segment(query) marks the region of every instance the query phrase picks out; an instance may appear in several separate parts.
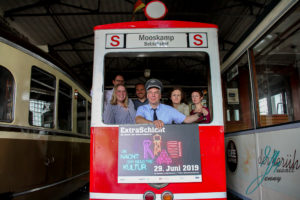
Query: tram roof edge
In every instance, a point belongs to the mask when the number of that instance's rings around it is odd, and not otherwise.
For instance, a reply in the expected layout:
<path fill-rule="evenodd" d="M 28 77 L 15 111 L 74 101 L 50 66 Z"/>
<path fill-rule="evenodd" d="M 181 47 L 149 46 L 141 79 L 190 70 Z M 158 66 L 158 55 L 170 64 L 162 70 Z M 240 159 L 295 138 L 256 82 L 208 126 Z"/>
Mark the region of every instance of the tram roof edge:
<path fill-rule="evenodd" d="M 159 20 L 156 20 L 152 21 L 141 21 L 129 22 L 125 22 L 109 24 L 99 25 L 94 27 L 94 31 L 101 29 L 121 29 L 150 28 L 214 28 L 218 29 L 218 26 L 214 24 L 202 23 L 198 22 L 180 21 L 171 21 Z"/>

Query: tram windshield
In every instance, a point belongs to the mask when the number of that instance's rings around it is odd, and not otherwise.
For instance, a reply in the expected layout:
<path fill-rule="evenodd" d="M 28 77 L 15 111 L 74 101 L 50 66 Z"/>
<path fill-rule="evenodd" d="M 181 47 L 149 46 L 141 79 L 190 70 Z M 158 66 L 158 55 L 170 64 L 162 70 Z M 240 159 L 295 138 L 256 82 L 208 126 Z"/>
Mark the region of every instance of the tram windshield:
<path fill-rule="evenodd" d="M 109 53 L 105 55 L 104 66 L 104 86 L 105 92 L 112 90 L 114 86 L 113 81 L 117 75 L 122 75 L 124 79 L 124 84 L 127 90 L 128 98 L 134 101 L 137 99 L 136 90 L 135 86 L 138 84 L 145 84 L 147 80 L 154 78 L 160 80 L 163 85 L 163 89 L 161 93 L 161 103 L 173 106 L 173 103 L 171 99 L 171 93 L 174 88 L 181 88 L 184 94 L 182 96 L 181 103 L 185 103 L 188 107 L 188 114 L 195 109 L 195 104 L 190 95 L 195 91 L 200 91 L 203 93 L 203 97 L 201 101 L 201 104 L 208 109 L 211 114 L 212 112 L 212 106 L 210 94 L 211 94 L 210 71 L 209 55 L 205 52 L 128 52 L 119 52 L 117 53 Z M 104 98 L 104 110 L 106 104 L 111 102 L 105 102 Z M 209 123 L 209 121 L 202 122 L 198 121 L 198 123 Z M 213 118 L 210 115 L 210 120 Z"/>

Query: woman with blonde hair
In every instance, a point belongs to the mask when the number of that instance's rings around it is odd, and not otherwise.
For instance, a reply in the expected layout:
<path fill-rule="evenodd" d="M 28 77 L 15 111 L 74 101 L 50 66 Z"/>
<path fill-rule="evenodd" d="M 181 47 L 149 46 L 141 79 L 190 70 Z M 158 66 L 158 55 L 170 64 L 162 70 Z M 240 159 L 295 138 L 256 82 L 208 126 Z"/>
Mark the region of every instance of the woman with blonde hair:
<path fill-rule="evenodd" d="M 119 85 L 114 86 L 114 88 L 111 101 L 110 102 L 107 106 L 104 112 L 104 123 L 113 124 L 133 124 L 135 123 L 135 119 L 136 111 L 135 111 L 133 102 L 128 98 L 127 92 L 125 86 L 121 84 L 117 84 Z"/>
<path fill-rule="evenodd" d="M 171 92 L 170 96 L 171 102 L 172 100 L 171 106 L 178 110 L 180 112 L 187 116 L 189 115 L 189 107 L 186 103 L 185 105 L 185 96 L 183 90 L 179 87 L 175 87 Z"/>

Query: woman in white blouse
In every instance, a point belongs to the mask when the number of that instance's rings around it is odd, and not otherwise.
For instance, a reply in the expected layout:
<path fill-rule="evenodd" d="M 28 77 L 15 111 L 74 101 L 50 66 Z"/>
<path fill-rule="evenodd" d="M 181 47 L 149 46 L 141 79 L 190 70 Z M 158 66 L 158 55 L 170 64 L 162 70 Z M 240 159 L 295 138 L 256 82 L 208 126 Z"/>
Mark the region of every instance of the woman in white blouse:
<path fill-rule="evenodd" d="M 189 115 L 190 111 L 189 112 L 189 107 L 188 105 L 184 103 L 185 97 L 183 90 L 179 87 L 175 87 L 171 92 L 170 98 L 172 102 L 171 105 L 172 106 L 180 112 L 187 116 Z"/>

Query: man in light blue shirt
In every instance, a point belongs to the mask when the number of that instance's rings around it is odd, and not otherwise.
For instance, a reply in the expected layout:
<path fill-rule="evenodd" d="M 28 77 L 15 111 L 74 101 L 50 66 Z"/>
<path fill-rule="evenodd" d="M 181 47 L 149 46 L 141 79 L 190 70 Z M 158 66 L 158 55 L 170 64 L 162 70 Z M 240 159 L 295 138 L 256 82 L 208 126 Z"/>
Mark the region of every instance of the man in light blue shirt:
<path fill-rule="evenodd" d="M 174 108 L 170 106 L 163 104 L 160 103 L 161 96 L 161 92 L 163 87 L 161 82 L 159 80 L 155 79 L 151 79 L 146 82 L 145 86 L 147 91 L 147 99 L 148 97 L 149 104 L 141 106 L 138 108 L 135 119 L 137 124 L 154 124 L 157 128 L 161 128 L 166 124 L 172 124 L 173 122 L 178 124 L 183 123 L 190 123 L 194 122 L 199 118 L 198 114 L 187 116 L 186 116 L 178 111 Z"/>

